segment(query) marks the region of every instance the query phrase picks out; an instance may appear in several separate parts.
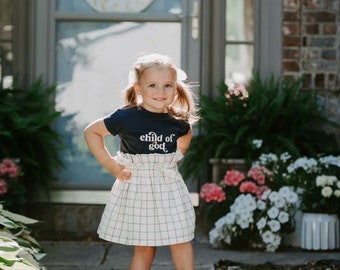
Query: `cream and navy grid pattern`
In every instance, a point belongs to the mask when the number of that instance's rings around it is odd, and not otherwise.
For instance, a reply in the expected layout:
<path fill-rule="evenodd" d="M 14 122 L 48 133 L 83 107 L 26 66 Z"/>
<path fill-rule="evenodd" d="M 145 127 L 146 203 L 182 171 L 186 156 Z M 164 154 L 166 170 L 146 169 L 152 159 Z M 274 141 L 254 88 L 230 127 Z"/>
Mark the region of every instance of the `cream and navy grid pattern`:
<path fill-rule="evenodd" d="M 168 154 L 139 154 L 135 155 L 127 154 L 119 154 L 116 158 L 117 162 L 124 165 L 132 171 L 132 178 L 125 182 L 116 180 L 111 191 L 110 199 L 105 208 L 98 230 L 99 237 L 112 242 L 129 245 L 158 246 L 176 244 L 190 241 L 194 238 L 195 220 L 195 215 L 192 203 L 186 186 L 177 168 L 177 162 L 184 156 L 179 152 Z"/>

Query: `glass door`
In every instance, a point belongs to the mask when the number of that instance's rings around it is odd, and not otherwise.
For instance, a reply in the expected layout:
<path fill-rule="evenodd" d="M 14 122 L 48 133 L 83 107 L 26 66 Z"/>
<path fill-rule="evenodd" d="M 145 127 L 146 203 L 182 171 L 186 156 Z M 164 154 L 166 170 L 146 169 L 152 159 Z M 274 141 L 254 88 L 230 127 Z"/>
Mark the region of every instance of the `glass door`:
<path fill-rule="evenodd" d="M 88 150 L 83 137 L 83 130 L 88 123 L 113 111 L 123 104 L 122 92 L 128 83 L 128 73 L 131 66 L 137 57 L 143 53 L 156 52 L 169 55 L 177 64 L 187 71 L 190 81 L 198 81 L 199 67 L 199 1 L 189 0 L 57 0 L 51 8 L 54 14 L 50 22 L 55 32 L 53 45 L 56 52 L 54 59 L 54 79 L 58 87 L 58 94 L 56 98 L 56 105 L 58 109 L 63 110 L 63 114 L 57 125 L 58 131 L 64 134 L 67 147 L 61 154 L 65 167 L 58 175 L 59 180 L 56 185 L 63 188 L 90 189 L 105 189 L 112 186 L 114 177 L 101 168 Z M 113 155 L 118 149 L 119 139 L 110 137 L 107 142 Z"/>

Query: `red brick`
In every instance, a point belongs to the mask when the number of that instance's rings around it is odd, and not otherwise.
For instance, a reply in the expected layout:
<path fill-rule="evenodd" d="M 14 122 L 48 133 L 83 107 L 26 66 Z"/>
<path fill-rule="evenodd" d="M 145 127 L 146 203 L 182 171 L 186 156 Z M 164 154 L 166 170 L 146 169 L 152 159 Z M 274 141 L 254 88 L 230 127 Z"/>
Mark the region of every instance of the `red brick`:
<path fill-rule="evenodd" d="M 334 13 L 328 12 L 305 12 L 303 16 L 305 22 L 315 23 L 326 22 L 334 22 L 334 24 L 336 20 L 336 16 Z"/>
<path fill-rule="evenodd" d="M 298 49 L 293 49 L 289 48 L 288 50 L 287 48 L 283 50 L 283 59 L 298 59 L 300 57 L 300 53 Z"/>
<path fill-rule="evenodd" d="M 299 36 L 284 36 L 283 39 L 283 46 L 288 46 L 299 47 L 301 44 L 301 40 Z"/>
<path fill-rule="evenodd" d="M 286 35 L 296 35 L 300 34 L 300 27 L 299 23 L 284 23 L 283 28 L 283 34 Z"/>
<path fill-rule="evenodd" d="M 311 9 L 319 9 L 321 4 L 320 2 L 322 1 L 318 0 L 303 0 L 302 6 L 304 7 L 302 8 Z"/>
<path fill-rule="evenodd" d="M 321 88 L 323 89 L 325 86 L 325 75 L 321 73 L 322 74 L 316 74 L 314 80 L 315 87 L 320 89 Z"/>
<path fill-rule="evenodd" d="M 292 71 L 296 72 L 300 71 L 300 69 L 298 63 L 295 61 L 284 61 L 283 63 L 283 67 L 284 71 Z"/>
<path fill-rule="evenodd" d="M 300 13 L 298 12 L 289 12 L 285 11 L 283 15 L 283 21 L 288 22 L 295 22 L 293 21 L 297 22 L 300 21 Z"/>
<path fill-rule="evenodd" d="M 304 33 L 312 35 L 315 35 L 319 34 L 319 25 L 317 24 L 306 24 L 304 28 L 305 28 L 305 32 Z"/>

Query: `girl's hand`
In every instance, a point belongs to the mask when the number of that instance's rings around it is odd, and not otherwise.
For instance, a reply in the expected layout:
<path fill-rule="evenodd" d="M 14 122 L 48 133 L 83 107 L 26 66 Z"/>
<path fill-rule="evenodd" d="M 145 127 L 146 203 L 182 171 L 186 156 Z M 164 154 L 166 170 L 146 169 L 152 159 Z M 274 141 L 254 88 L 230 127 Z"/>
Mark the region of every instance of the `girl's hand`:
<path fill-rule="evenodd" d="M 123 182 L 124 182 L 130 179 L 132 174 L 130 170 L 126 168 L 122 165 L 120 165 L 120 169 L 116 175 L 115 175 L 117 179 Z"/>

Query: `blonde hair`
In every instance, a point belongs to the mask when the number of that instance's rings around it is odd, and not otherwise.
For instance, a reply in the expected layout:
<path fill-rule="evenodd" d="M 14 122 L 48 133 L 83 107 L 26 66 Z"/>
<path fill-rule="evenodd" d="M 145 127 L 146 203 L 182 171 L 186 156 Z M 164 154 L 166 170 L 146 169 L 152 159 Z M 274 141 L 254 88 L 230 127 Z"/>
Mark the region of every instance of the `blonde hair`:
<path fill-rule="evenodd" d="M 199 119 L 195 102 L 195 97 L 192 91 L 193 85 L 188 83 L 183 82 L 187 79 L 184 71 L 176 67 L 171 58 L 165 55 L 153 53 L 139 57 L 134 64 L 132 69 L 129 73 L 129 86 L 124 90 L 125 98 L 125 102 L 126 106 L 138 106 L 138 97 L 134 89 L 134 84 L 139 82 L 140 79 L 146 69 L 157 67 L 164 67 L 168 68 L 175 73 L 177 86 L 176 90 L 177 90 L 174 100 L 168 107 L 168 112 L 173 118 L 184 120 L 190 123 L 194 123 Z"/>

